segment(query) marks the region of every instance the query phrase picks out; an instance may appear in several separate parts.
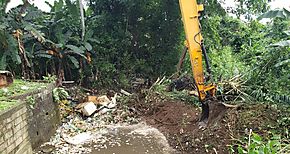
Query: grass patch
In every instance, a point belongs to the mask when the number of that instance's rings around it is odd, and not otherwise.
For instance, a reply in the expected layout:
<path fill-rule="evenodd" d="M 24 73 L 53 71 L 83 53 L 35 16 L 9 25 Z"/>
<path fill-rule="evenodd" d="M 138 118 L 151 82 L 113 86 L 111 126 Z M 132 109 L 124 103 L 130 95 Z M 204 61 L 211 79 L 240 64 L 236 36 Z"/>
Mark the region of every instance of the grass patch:
<path fill-rule="evenodd" d="M 6 101 L 0 101 L 0 111 L 5 110 L 13 106 L 18 103 L 17 100 L 9 100 L 11 101 L 8 100 Z"/>
<path fill-rule="evenodd" d="M 47 83 L 36 82 L 32 82 L 16 79 L 15 79 L 13 83 L 13 84 L 6 88 L 2 88 L 0 91 L 0 100 L 5 99 L 7 97 L 18 95 L 20 95 L 29 92 L 39 89 L 44 88 L 49 84 Z"/>
<path fill-rule="evenodd" d="M 3 110 L 4 110 L 16 104 L 17 104 L 17 100 L 12 100 L 8 98 L 12 96 L 21 95 L 39 89 L 47 87 L 47 85 L 50 83 L 32 82 L 26 81 L 18 79 L 15 79 L 13 83 L 13 84 L 8 87 L 2 88 L 0 90 L 0 111 Z"/>

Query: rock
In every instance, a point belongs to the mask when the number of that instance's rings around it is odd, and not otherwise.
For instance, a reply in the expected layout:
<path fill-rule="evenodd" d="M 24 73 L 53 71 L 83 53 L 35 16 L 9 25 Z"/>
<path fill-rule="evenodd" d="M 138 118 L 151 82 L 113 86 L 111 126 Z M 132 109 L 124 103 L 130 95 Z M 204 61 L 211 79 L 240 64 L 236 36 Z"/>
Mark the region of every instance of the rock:
<path fill-rule="evenodd" d="M 82 113 L 86 116 L 89 116 L 93 114 L 97 109 L 96 105 L 92 102 L 89 102 L 85 103 L 82 109 Z"/>

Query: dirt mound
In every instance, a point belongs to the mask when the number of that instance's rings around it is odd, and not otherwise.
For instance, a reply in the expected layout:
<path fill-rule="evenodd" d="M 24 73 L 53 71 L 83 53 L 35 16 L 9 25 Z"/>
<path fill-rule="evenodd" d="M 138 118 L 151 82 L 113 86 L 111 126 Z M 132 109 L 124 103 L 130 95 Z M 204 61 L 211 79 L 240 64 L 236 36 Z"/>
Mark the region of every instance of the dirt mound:
<path fill-rule="evenodd" d="M 153 125 L 163 131 L 166 131 L 174 133 L 181 133 L 185 131 L 193 131 L 197 128 L 191 126 L 194 126 L 192 125 L 198 122 L 199 116 L 199 109 L 189 105 L 185 105 L 184 103 L 180 102 L 161 102 L 161 103 L 157 105 L 152 107 L 148 113 L 144 114 L 144 118 L 147 122 L 148 124 Z"/>
<path fill-rule="evenodd" d="M 223 121 L 226 108 L 221 107 L 218 105 L 211 106 L 209 107 L 218 109 L 218 111 L 212 114 L 213 116 L 210 121 L 210 125 L 207 129 L 203 129 L 200 127 L 198 122 L 201 110 L 200 108 L 196 106 L 191 104 L 187 104 L 181 101 L 171 100 L 167 100 L 163 98 L 158 98 L 158 96 L 151 97 L 149 102 L 135 103 L 134 107 L 141 118 L 147 122 L 150 125 L 160 130 L 166 137 L 170 145 L 177 150 L 182 153 L 193 153 L 197 154 L 212 153 L 218 152 L 219 153 L 228 153 L 228 149 L 227 145 L 231 143 L 230 122 Z"/>

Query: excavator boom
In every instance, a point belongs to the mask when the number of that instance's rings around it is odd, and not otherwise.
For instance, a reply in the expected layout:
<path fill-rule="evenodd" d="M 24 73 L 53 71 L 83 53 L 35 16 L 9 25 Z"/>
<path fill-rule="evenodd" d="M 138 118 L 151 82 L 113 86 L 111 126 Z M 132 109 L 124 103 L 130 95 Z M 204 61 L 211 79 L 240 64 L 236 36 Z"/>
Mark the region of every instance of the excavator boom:
<path fill-rule="evenodd" d="M 207 103 L 205 103 L 207 98 L 213 97 L 215 96 L 216 86 L 212 83 L 208 83 L 210 84 L 206 85 L 205 80 L 205 78 L 203 66 L 203 56 L 205 57 L 206 67 L 207 65 L 207 70 L 209 74 L 211 73 L 209 64 L 205 49 L 203 45 L 203 38 L 201 34 L 201 29 L 199 19 L 200 15 L 204 8 L 202 4 L 197 4 L 196 0 L 179 0 L 180 8 L 181 11 L 184 28 L 185 33 L 186 35 L 186 39 L 185 43 L 189 53 L 195 84 L 197 88 L 199 96 L 199 98 L 202 104 L 202 112 L 201 121 L 207 119 L 208 117 L 209 108 Z"/>

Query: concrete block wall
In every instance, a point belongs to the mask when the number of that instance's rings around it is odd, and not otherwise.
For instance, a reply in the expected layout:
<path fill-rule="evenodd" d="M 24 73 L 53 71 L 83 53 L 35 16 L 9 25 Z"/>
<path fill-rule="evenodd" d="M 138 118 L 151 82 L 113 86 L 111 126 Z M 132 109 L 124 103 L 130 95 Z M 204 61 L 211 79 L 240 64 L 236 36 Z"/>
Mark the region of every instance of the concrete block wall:
<path fill-rule="evenodd" d="M 54 84 L 47 86 L 47 88 L 28 93 L 27 94 L 14 97 L 13 99 L 17 99 L 21 102 L 13 107 L 7 110 L 0 112 L 0 154 L 31 154 L 33 149 L 37 147 L 44 142 L 48 141 L 50 137 L 54 134 L 60 121 L 58 109 L 57 104 L 53 102 L 52 89 L 54 88 Z M 29 96 L 32 97 L 34 101 L 33 108 L 24 100 Z"/>
<path fill-rule="evenodd" d="M 16 153 L 32 153 L 32 147 L 29 140 L 30 140 L 28 132 L 28 121 L 27 123 L 28 116 L 27 107 L 25 103 L 22 103 L 6 112 L 2 112 L 0 115 L 0 152 L 1 154 Z M 25 149 L 24 151 L 22 150 Z"/>

